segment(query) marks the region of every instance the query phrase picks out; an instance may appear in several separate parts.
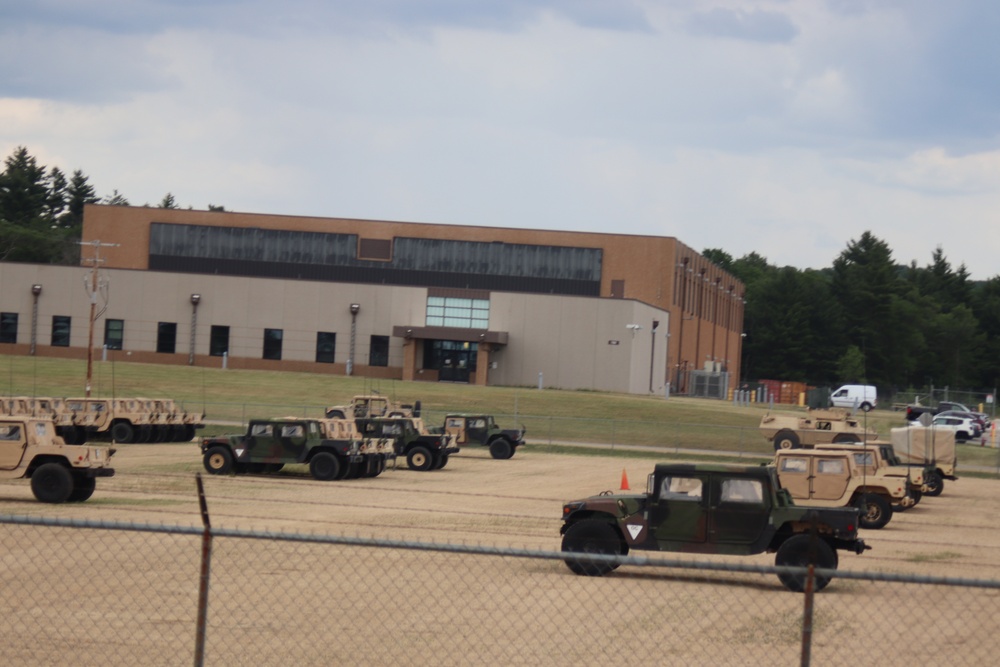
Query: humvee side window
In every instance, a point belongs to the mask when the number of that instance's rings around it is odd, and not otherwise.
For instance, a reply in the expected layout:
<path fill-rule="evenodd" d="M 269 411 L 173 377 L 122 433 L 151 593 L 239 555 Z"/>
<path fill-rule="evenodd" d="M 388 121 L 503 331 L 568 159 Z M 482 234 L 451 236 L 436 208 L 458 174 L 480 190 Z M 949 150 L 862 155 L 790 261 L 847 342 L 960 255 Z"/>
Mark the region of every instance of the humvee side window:
<path fill-rule="evenodd" d="M 251 433 L 252 436 L 269 436 L 271 432 L 271 428 L 269 424 L 255 424 L 252 426 Z"/>
<path fill-rule="evenodd" d="M 45 437 L 47 434 L 47 430 L 48 422 L 37 422 L 34 424 L 36 437 Z"/>
<path fill-rule="evenodd" d="M 478 418 L 471 421 L 470 427 L 473 428 L 480 429 L 485 428 L 486 424 L 485 419 Z"/>
<path fill-rule="evenodd" d="M 781 459 L 781 472 L 786 472 L 803 473 L 807 471 L 808 467 L 807 461 L 803 458 L 795 458 L 785 457 Z"/>
<path fill-rule="evenodd" d="M 666 477 L 661 484 L 661 490 L 660 499 L 700 500 L 702 496 L 702 482 L 700 478 L 686 477 L 678 477 Z"/>
<path fill-rule="evenodd" d="M 854 454 L 854 461 L 857 466 L 874 466 L 875 464 L 873 454 L 869 453 L 860 452 Z"/>
<path fill-rule="evenodd" d="M 447 428 L 461 428 L 463 424 L 463 419 L 459 418 L 451 418 L 447 420 Z"/>
<path fill-rule="evenodd" d="M 15 441 L 20 439 L 20 427 L 17 425 L 8 425 L 4 426 L 0 426 L 0 440 L 11 441 Z"/>
<path fill-rule="evenodd" d="M 758 480 L 728 479 L 723 481 L 721 492 L 721 502 L 748 503 L 761 503 L 763 499 L 762 483 Z"/>
<path fill-rule="evenodd" d="M 845 473 L 844 461 L 841 459 L 821 459 L 817 461 L 816 470 L 817 474 L 822 474 L 841 475 Z"/>
<path fill-rule="evenodd" d="M 281 437 L 302 437 L 304 434 L 304 428 L 300 425 L 297 424 L 293 425 L 282 425 Z"/>
<path fill-rule="evenodd" d="M 825 421 L 817 421 L 817 430 L 828 430 L 826 431 L 832 430 L 831 422 Z"/>

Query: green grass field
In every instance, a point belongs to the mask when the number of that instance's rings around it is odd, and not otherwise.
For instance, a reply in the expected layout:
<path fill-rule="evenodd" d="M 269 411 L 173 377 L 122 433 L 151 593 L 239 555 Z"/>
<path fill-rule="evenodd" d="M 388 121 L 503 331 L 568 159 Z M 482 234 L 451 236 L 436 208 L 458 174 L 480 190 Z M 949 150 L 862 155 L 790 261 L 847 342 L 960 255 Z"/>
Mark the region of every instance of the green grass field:
<path fill-rule="evenodd" d="M 166 397 L 182 402 L 187 410 L 204 411 L 209 422 L 229 422 L 206 429 L 208 433 L 239 430 L 236 424 L 251 418 L 287 415 L 320 416 L 325 406 L 347 403 L 353 395 L 376 391 L 401 402 L 421 401 L 426 422 L 437 425 L 447 412 L 481 412 L 493 414 L 505 429 L 525 425 L 529 443 L 551 446 L 590 442 L 620 448 L 632 446 L 711 452 L 737 452 L 741 457 L 767 458 L 774 450 L 757 430 L 767 405 L 735 406 L 731 402 L 683 397 L 641 396 L 621 394 L 522 387 L 483 387 L 460 384 L 389 381 L 322 374 L 214 369 L 197 367 L 94 361 L 92 395 L 96 397 L 127 396 Z M 0 356 L 0 394 L 36 396 L 84 396 L 86 369 L 85 361 L 34 357 Z M 1000 467 L 1000 449 L 959 444 L 959 462 L 976 466 Z M 868 424 L 884 435 L 905 422 L 900 412 L 877 410 L 868 414 Z M 775 412 L 802 410 L 791 406 L 775 406 Z M 637 456 L 662 456 L 662 452 L 639 452 Z"/>

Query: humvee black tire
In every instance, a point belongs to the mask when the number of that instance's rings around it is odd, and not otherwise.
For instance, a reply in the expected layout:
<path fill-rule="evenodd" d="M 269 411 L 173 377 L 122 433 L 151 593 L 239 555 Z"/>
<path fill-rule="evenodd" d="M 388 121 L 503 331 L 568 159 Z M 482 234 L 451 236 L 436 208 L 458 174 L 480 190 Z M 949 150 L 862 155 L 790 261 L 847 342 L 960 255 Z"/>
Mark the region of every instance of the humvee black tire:
<path fill-rule="evenodd" d="M 775 566 L 802 567 L 807 567 L 810 561 L 811 545 L 812 536 L 805 534 L 799 534 L 791 537 L 781 544 L 776 553 Z M 837 568 L 838 562 L 836 551 L 823 539 L 816 538 L 816 558 L 815 567 L 833 570 Z M 779 573 L 778 577 L 782 584 L 789 590 L 795 592 L 804 592 L 806 585 L 807 573 Z M 818 592 L 824 589 L 829 583 L 832 577 L 818 575 L 814 576 L 814 591 Z"/>
<path fill-rule="evenodd" d="M 833 444 L 847 444 L 863 442 L 862 441 L 859 435 L 853 434 L 842 433 L 837 435 L 833 438 Z"/>
<path fill-rule="evenodd" d="M 444 453 L 435 455 L 435 469 L 443 469 L 447 464 L 449 459 L 449 455 Z"/>
<path fill-rule="evenodd" d="M 928 496 L 935 497 L 940 496 L 943 491 L 944 485 L 944 480 L 939 472 L 934 471 L 929 473 L 928 473 L 925 479 L 925 484 L 927 488 L 927 492 L 923 492 Z"/>
<path fill-rule="evenodd" d="M 70 470 L 64 465 L 57 463 L 46 463 L 33 472 L 31 479 L 31 488 L 34 495 L 39 501 L 47 503 L 62 503 L 69 500 L 74 489 L 74 481 Z"/>
<path fill-rule="evenodd" d="M 68 499 L 69 502 L 83 502 L 89 499 L 93 494 L 96 488 L 96 479 L 92 477 L 74 476 L 74 488 Z"/>
<path fill-rule="evenodd" d="M 333 409 L 335 410 L 330 410 L 325 413 L 327 419 L 342 419 L 346 418 L 344 411 L 340 409 Z"/>
<path fill-rule="evenodd" d="M 627 555 L 628 547 L 616 530 L 606 521 L 595 519 L 586 519 L 573 524 L 567 529 L 562 542 L 562 551 L 596 554 Z M 568 558 L 564 561 L 571 571 L 579 575 L 590 576 L 602 576 L 618 568 L 617 564 L 581 561 Z"/>
<path fill-rule="evenodd" d="M 862 494 L 857 503 L 859 510 L 859 523 L 860 527 L 868 529 L 880 529 L 887 525 L 892 517 L 893 511 L 890 502 L 880 495 L 872 493 Z"/>
<path fill-rule="evenodd" d="M 111 438 L 114 443 L 131 443 L 135 442 L 135 430 L 131 424 L 127 422 L 116 422 L 111 429 Z"/>
<path fill-rule="evenodd" d="M 336 456 L 329 452 L 318 452 L 312 459 L 309 464 L 310 474 L 316 479 L 322 481 L 328 481 L 336 479 L 340 473 L 341 465 Z"/>
<path fill-rule="evenodd" d="M 196 426 L 188 424 L 184 428 L 184 435 L 183 442 L 189 442 L 195 438 L 196 432 Z"/>
<path fill-rule="evenodd" d="M 154 433 L 152 425 L 141 425 L 136 429 L 135 442 L 140 443 L 146 443 L 151 442 Z"/>
<path fill-rule="evenodd" d="M 429 449 L 423 446 L 416 446 L 410 450 L 407 456 L 407 464 L 410 469 L 420 471 L 425 471 L 433 469 L 434 459 Z"/>
<path fill-rule="evenodd" d="M 228 448 L 221 446 L 217 446 L 209 449 L 203 457 L 203 464 L 207 472 L 211 474 L 228 474 L 234 470 L 234 463 L 232 454 Z"/>
<path fill-rule="evenodd" d="M 795 432 L 788 429 L 782 429 L 777 432 L 773 440 L 775 451 L 782 450 L 795 449 L 800 448 L 801 444 L 798 436 Z"/>
<path fill-rule="evenodd" d="M 500 437 L 491 442 L 489 447 L 491 456 L 495 459 L 509 459 L 513 454 L 513 446 L 506 438 Z"/>
<path fill-rule="evenodd" d="M 386 416 L 389 418 L 402 418 L 405 416 L 402 412 L 396 411 L 392 412 L 391 412 Z"/>

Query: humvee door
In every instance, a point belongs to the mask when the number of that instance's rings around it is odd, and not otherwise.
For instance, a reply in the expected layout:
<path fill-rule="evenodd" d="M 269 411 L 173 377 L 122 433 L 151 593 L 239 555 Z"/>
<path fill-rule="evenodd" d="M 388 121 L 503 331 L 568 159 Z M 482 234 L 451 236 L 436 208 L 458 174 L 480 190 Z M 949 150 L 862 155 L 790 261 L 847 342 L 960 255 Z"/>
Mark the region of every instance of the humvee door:
<path fill-rule="evenodd" d="M 708 530 L 707 498 L 704 492 L 707 488 L 707 475 L 692 474 L 665 476 L 657 480 L 656 497 L 650 511 L 650 526 L 652 534 L 665 550 L 676 550 L 679 544 L 698 544 L 706 542 Z"/>
<path fill-rule="evenodd" d="M 27 444 L 26 435 L 21 424 L 0 421 L 0 469 L 11 470 L 17 468 L 21 461 Z"/>

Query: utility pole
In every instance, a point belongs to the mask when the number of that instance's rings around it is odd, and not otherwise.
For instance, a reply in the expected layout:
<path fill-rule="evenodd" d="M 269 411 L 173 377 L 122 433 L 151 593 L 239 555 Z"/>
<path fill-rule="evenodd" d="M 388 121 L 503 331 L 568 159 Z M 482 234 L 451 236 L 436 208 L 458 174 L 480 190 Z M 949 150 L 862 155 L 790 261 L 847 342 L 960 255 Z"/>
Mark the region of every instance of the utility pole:
<path fill-rule="evenodd" d="M 81 259 L 85 263 L 90 263 L 91 267 L 88 273 L 84 278 L 84 285 L 90 300 L 90 308 L 87 353 L 87 371 L 85 389 L 85 394 L 88 399 L 91 395 L 92 383 L 94 322 L 106 309 L 108 298 L 108 289 L 109 283 L 107 279 L 99 275 L 100 264 L 104 261 L 100 257 L 100 248 L 105 247 L 119 247 L 117 243 L 102 243 L 99 239 L 88 242 L 78 242 L 79 245 L 92 247 L 94 251 L 94 257 Z M 103 294 L 104 306 L 100 313 L 96 313 L 97 293 Z"/>

